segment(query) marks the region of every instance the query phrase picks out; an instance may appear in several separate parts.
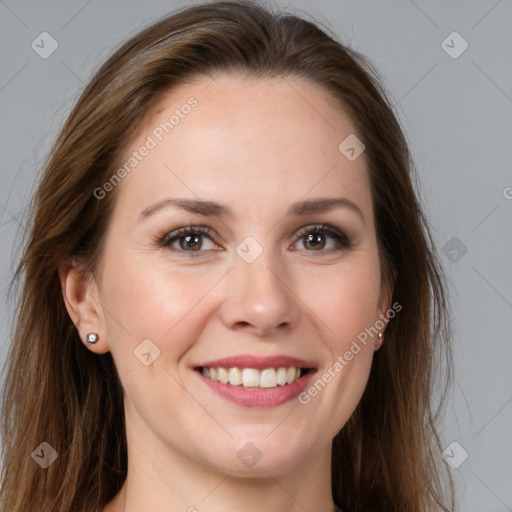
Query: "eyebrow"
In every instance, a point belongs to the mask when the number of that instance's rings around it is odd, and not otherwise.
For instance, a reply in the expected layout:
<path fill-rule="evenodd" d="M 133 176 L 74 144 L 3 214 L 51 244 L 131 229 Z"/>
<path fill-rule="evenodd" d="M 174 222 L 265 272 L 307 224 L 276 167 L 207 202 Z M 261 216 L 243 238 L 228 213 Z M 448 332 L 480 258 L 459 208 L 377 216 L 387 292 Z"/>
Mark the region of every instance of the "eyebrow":
<path fill-rule="evenodd" d="M 158 211 L 167 207 L 173 206 L 194 214 L 205 216 L 212 216 L 220 218 L 233 218 L 233 213 L 230 208 L 213 201 L 191 199 L 179 198 L 167 198 L 149 206 L 142 211 L 139 216 L 139 221 L 144 219 L 152 215 Z M 360 208 L 355 203 L 343 197 L 321 198 L 299 201 L 291 205 L 286 215 L 296 217 L 309 214 L 326 212 L 336 208 L 349 208 L 359 215 L 365 225 L 366 225 L 364 216 Z"/>

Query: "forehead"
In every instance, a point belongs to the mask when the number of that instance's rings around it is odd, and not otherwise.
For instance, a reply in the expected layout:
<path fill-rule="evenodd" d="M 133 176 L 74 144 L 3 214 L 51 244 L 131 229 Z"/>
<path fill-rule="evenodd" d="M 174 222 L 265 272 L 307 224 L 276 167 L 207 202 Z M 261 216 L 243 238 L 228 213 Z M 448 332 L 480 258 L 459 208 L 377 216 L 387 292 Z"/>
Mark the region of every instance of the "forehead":
<path fill-rule="evenodd" d="M 351 119 L 330 94 L 321 87 L 306 80 L 288 76 L 267 79 L 223 75 L 216 78 L 206 77 L 171 90 L 160 101 L 122 157 L 121 164 L 127 162 L 133 152 L 149 146 L 122 184 L 124 200 L 142 205 L 169 195 L 209 198 L 214 195 L 216 200 L 233 203 L 234 199 L 246 208 L 256 208 L 263 201 L 293 202 L 302 197 L 329 194 L 350 195 L 352 200 L 368 204 L 369 184 L 364 153 L 354 161 L 350 161 L 339 150 L 340 143 L 356 132 Z"/>

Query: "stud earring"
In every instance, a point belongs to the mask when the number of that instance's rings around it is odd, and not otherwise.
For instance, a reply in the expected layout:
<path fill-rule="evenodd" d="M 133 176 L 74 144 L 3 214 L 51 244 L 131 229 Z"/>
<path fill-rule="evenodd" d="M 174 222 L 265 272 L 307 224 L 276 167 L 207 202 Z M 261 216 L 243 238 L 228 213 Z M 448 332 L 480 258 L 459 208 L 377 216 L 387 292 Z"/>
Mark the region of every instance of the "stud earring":
<path fill-rule="evenodd" d="M 380 331 L 378 334 L 379 340 L 381 340 L 381 342 L 378 347 L 377 347 L 373 350 L 376 351 L 380 349 L 382 342 L 383 335 Z"/>
<path fill-rule="evenodd" d="M 86 339 L 87 343 L 92 344 L 96 343 L 98 341 L 99 337 L 96 333 L 88 333 L 86 337 Z"/>

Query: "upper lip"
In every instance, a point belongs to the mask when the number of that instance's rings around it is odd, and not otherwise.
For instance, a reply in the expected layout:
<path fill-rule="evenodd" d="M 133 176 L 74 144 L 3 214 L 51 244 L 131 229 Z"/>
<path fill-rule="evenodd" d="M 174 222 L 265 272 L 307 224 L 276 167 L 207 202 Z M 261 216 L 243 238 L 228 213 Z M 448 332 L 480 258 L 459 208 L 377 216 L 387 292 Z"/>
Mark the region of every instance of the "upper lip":
<path fill-rule="evenodd" d="M 245 368 L 252 368 L 260 370 L 268 368 L 291 367 L 291 366 L 299 368 L 314 369 L 315 365 L 313 362 L 286 355 L 266 356 L 244 355 L 237 355 L 205 362 L 197 367 L 226 367 L 230 368 L 234 367 Z"/>

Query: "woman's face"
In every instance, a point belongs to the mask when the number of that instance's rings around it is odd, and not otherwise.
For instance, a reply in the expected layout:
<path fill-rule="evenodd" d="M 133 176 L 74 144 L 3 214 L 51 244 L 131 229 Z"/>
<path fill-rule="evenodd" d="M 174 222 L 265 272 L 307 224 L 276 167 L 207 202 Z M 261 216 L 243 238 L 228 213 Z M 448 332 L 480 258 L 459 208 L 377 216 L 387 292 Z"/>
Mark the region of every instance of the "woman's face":
<path fill-rule="evenodd" d="M 111 351 L 124 389 L 128 445 L 155 458 L 166 456 L 244 475 L 276 475 L 330 454 L 331 441 L 352 414 L 364 391 L 378 338 L 369 336 L 366 345 L 357 340 L 359 335 L 374 324 L 389 307 L 388 297 L 381 294 L 381 280 L 369 180 L 364 151 L 357 159 L 343 141 L 356 131 L 349 118 L 319 86 L 295 78 L 253 79 L 223 75 L 214 80 L 205 78 L 170 92 L 121 160 L 129 171 L 116 187 L 117 201 L 106 240 L 102 271 L 97 281 L 100 343 L 88 347 L 97 352 Z M 295 366 L 309 369 L 297 381 Z M 320 200 L 341 199 L 327 208 Z M 310 390 L 319 379 L 316 393 Z"/>

